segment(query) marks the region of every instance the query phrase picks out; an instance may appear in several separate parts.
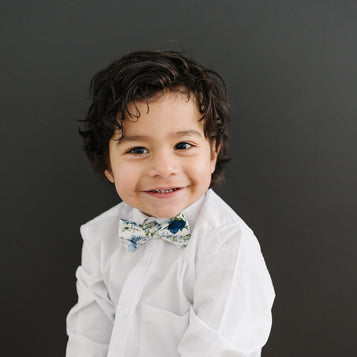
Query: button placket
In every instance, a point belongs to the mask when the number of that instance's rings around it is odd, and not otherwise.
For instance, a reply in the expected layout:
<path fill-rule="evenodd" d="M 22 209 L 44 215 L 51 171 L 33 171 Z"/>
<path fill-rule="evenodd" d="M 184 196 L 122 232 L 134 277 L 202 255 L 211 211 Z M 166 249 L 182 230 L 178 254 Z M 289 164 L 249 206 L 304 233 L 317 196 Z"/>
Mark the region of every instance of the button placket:
<path fill-rule="evenodd" d="M 116 318 L 114 322 L 113 333 L 111 339 L 110 348 L 108 352 L 108 357 L 114 357 L 114 351 L 119 351 L 119 355 L 124 355 L 129 334 L 129 322 L 134 314 L 137 305 L 140 299 L 146 274 L 148 270 L 152 255 L 155 249 L 155 244 L 148 244 L 138 249 L 146 249 L 142 257 L 137 263 L 135 267 L 129 275 L 122 289 L 121 295 L 119 299 L 116 311 Z M 155 243 L 153 240 L 151 243 Z"/>

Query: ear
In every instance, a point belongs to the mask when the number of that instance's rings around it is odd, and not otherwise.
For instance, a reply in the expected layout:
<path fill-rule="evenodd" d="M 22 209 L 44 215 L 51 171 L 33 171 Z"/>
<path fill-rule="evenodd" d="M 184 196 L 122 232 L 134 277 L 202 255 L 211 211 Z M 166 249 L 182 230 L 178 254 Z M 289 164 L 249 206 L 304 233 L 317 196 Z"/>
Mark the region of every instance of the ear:
<path fill-rule="evenodd" d="M 211 167 L 211 174 L 213 174 L 215 170 L 216 166 L 217 158 L 220 151 L 221 145 L 218 145 L 218 147 L 216 147 L 216 142 L 214 139 L 211 144 L 211 163 L 210 161 Z"/>
<path fill-rule="evenodd" d="M 104 173 L 107 179 L 112 183 L 114 183 L 114 177 L 112 171 L 109 169 L 108 169 L 104 171 Z"/>

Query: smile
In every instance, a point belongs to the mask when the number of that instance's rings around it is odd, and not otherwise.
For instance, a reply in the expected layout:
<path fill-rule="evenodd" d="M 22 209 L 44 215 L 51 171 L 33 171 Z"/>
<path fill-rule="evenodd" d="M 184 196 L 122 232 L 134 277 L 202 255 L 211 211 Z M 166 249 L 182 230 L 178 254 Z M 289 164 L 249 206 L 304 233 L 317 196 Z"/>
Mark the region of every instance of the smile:
<path fill-rule="evenodd" d="M 168 193 L 173 192 L 178 190 L 180 188 L 172 188 L 170 189 L 158 189 L 152 190 L 149 192 L 162 193 Z"/>

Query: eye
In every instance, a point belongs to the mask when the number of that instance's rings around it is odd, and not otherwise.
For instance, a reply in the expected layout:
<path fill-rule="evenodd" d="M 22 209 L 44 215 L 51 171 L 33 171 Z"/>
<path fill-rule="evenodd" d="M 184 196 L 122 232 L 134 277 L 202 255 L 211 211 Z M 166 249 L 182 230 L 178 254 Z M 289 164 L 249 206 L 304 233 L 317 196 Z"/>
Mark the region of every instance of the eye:
<path fill-rule="evenodd" d="M 193 145 L 189 143 L 185 142 L 181 142 L 175 145 L 175 150 L 186 150 L 192 147 L 193 147 Z"/>
<path fill-rule="evenodd" d="M 131 149 L 127 152 L 130 154 L 139 155 L 148 153 L 147 149 L 146 149 L 142 147 L 135 147 Z"/>

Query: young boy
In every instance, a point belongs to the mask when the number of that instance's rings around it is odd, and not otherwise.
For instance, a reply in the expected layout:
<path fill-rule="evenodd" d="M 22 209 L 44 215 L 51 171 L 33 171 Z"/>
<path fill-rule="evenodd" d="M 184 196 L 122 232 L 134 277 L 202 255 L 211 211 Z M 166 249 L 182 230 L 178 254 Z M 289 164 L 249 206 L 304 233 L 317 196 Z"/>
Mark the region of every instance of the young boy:
<path fill-rule="evenodd" d="M 209 356 L 232 357 L 258 357 L 268 338 L 271 326 L 271 309 L 274 298 L 273 286 L 257 241 L 252 231 L 210 187 L 222 180 L 222 168 L 226 161 L 227 131 L 229 108 L 224 83 L 216 73 L 177 52 L 165 51 L 141 51 L 126 55 L 95 75 L 91 83 L 92 102 L 81 133 L 86 151 L 96 171 L 113 183 L 122 202 L 81 227 L 83 240 L 82 263 L 76 272 L 78 301 L 67 316 L 67 331 L 69 335 L 66 357 L 134 357 Z"/>

